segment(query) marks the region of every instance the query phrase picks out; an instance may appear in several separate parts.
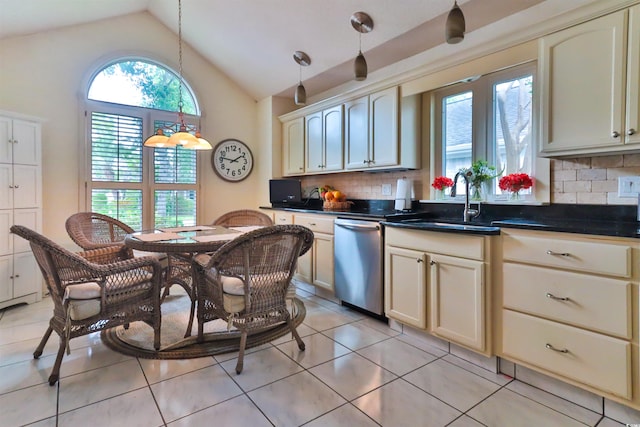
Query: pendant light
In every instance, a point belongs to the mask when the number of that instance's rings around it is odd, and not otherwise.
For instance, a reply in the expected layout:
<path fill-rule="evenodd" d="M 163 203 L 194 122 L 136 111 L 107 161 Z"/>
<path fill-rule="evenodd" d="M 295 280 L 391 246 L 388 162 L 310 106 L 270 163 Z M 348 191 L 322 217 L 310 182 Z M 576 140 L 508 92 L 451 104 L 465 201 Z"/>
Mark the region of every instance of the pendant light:
<path fill-rule="evenodd" d="M 463 14 L 456 1 L 454 0 L 454 5 L 450 11 L 448 15 L 445 27 L 445 39 L 448 44 L 456 44 L 460 42 L 464 39 L 465 27 L 465 19 Z"/>
<path fill-rule="evenodd" d="M 294 101 L 296 105 L 306 105 L 306 91 L 302 83 L 302 67 L 310 66 L 311 62 L 310 58 L 305 52 L 299 51 L 295 51 L 293 57 L 295 62 L 299 64 L 300 77 L 299 78 L 299 85 L 296 87 L 294 95 Z"/>
<path fill-rule="evenodd" d="M 178 118 L 178 122 L 164 126 L 164 129 L 173 131 L 170 137 L 166 136 L 163 128 L 159 128 L 155 134 L 145 140 L 144 146 L 156 148 L 183 146 L 185 149 L 206 150 L 212 149 L 211 144 L 200 135 L 199 126 L 196 135 L 190 134 L 184 121 L 182 89 L 183 91 L 182 45 L 182 17 L 181 0 L 178 0 L 178 29 L 179 51 L 179 100 L 178 105 L 179 109 Z M 178 132 L 174 132 L 177 127 Z"/>
<path fill-rule="evenodd" d="M 368 71 L 366 60 L 362 52 L 361 45 L 361 38 L 363 33 L 369 33 L 373 28 L 373 22 L 370 16 L 364 12 L 355 12 L 350 19 L 351 24 L 355 30 L 359 33 L 359 52 L 354 62 L 354 66 L 355 80 L 359 81 L 366 80 Z"/>

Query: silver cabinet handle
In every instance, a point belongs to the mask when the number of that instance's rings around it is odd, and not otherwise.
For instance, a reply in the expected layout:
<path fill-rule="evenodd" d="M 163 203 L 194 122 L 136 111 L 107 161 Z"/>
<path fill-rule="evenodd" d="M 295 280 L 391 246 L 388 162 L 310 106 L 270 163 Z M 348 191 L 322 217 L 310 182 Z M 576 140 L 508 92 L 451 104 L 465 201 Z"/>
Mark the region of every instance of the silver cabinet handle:
<path fill-rule="evenodd" d="M 570 253 L 562 252 L 555 252 L 551 250 L 547 250 L 546 254 L 547 253 L 549 255 L 555 256 L 570 257 L 571 255 Z"/>
<path fill-rule="evenodd" d="M 417 259 L 416 260 L 417 263 L 422 263 L 423 261 L 423 260 L 419 258 Z"/>
<path fill-rule="evenodd" d="M 437 264 L 436 262 L 432 260 L 431 262 L 430 260 L 430 265 L 433 266 Z"/>
<path fill-rule="evenodd" d="M 363 160 L 363 164 L 367 164 L 369 162 L 366 160 L 367 159 Z"/>
<path fill-rule="evenodd" d="M 314 223 L 309 223 L 310 226 L 315 226 L 318 224 Z"/>
<path fill-rule="evenodd" d="M 316 167 L 321 168 L 323 167 L 323 165 L 319 165 Z"/>
<path fill-rule="evenodd" d="M 556 348 L 552 345 L 548 343 L 544 346 L 548 349 L 561 353 L 569 353 L 569 350 L 565 348 L 566 349 L 558 349 Z"/>
<path fill-rule="evenodd" d="M 568 301 L 571 299 L 568 297 L 558 297 L 550 293 L 546 293 L 546 297 L 557 301 Z"/>
<path fill-rule="evenodd" d="M 636 129 L 631 128 L 627 131 L 627 135 L 632 136 L 630 135 L 634 135 L 636 131 L 634 130 Z"/>
<path fill-rule="evenodd" d="M 618 138 L 620 135 L 621 134 L 617 131 L 613 131 L 612 133 L 612 137 L 614 138 Z"/>
<path fill-rule="evenodd" d="M 19 188 L 19 185 L 16 185 L 12 188 L 17 188 L 15 189 Z"/>

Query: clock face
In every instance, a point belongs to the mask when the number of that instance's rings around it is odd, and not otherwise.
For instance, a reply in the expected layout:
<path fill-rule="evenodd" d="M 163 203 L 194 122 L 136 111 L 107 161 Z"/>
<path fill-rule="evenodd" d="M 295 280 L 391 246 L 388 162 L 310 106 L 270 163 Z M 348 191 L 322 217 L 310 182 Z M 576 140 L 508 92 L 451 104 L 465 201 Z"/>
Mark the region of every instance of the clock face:
<path fill-rule="evenodd" d="M 253 164 L 253 158 L 250 150 L 247 145 L 240 141 L 235 139 L 228 139 L 220 142 L 214 149 L 211 160 L 213 168 L 217 175 L 223 179 L 228 181 L 237 182 L 243 180 L 250 174 Z"/>

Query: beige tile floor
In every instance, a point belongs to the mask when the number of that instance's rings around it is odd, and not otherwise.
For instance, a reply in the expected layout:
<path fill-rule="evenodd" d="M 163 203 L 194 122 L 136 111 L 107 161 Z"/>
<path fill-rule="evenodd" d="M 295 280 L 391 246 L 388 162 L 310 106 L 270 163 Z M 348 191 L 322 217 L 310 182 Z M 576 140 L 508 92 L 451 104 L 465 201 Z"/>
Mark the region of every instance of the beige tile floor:
<path fill-rule="evenodd" d="M 613 420 L 506 376 L 489 372 L 441 350 L 389 329 L 386 325 L 353 311 L 299 290 L 299 294 L 307 309 L 307 318 L 298 329 L 306 344 L 306 351 L 300 352 L 289 335 L 248 351 L 241 376 L 235 374 L 235 354 L 186 360 L 160 361 L 124 356 L 107 348 L 96 334 L 71 340 L 71 354 L 64 358 L 59 384 L 51 388 L 47 382 L 57 347 L 57 340 L 52 338 L 40 360 L 33 360 L 32 354 L 46 328 L 52 304 L 46 297 L 42 302 L 0 310 L 0 427 L 28 425 L 39 426 L 176 426 L 350 426 L 443 426 L 462 427 L 485 426 L 587 426 L 610 427 L 623 425 Z"/>

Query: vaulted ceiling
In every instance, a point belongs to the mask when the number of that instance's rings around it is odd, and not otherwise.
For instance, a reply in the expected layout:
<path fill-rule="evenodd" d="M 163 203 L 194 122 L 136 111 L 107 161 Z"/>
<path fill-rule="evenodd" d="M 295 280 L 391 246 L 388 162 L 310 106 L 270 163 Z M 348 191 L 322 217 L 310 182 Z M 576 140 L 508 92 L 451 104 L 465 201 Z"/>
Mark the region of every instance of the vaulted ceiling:
<path fill-rule="evenodd" d="M 370 73 L 443 44 L 445 20 L 454 0 L 183 0 L 182 7 L 183 40 L 235 81 L 257 100 L 273 95 L 291 95 L 299 77 L 299 67 L 292 57 L 296 50 L 305 51 L 311 58 L 311 65 L 302 69 L 302 78 L 310 96 L 353 80 L 353 61 L 358 51 L 358 34 L 349 22 L 353 12 L 364 11 L 375 21 L 373 31 L 362 35 L 362 49 L 369 65 Z M 178 0 L 0 0 L 0 39 L 17 36 L 139 12 L 147 11 L 176 33 L 178 28 Z M 511 18 L 532 25 L 597 0 L 457 0 L 466 17 L 467 35 L 462 43 L 450 46 L 451 51 L 462 49 L 478 35 L 486 38 L 491 31 L 498 32 Z"/>

